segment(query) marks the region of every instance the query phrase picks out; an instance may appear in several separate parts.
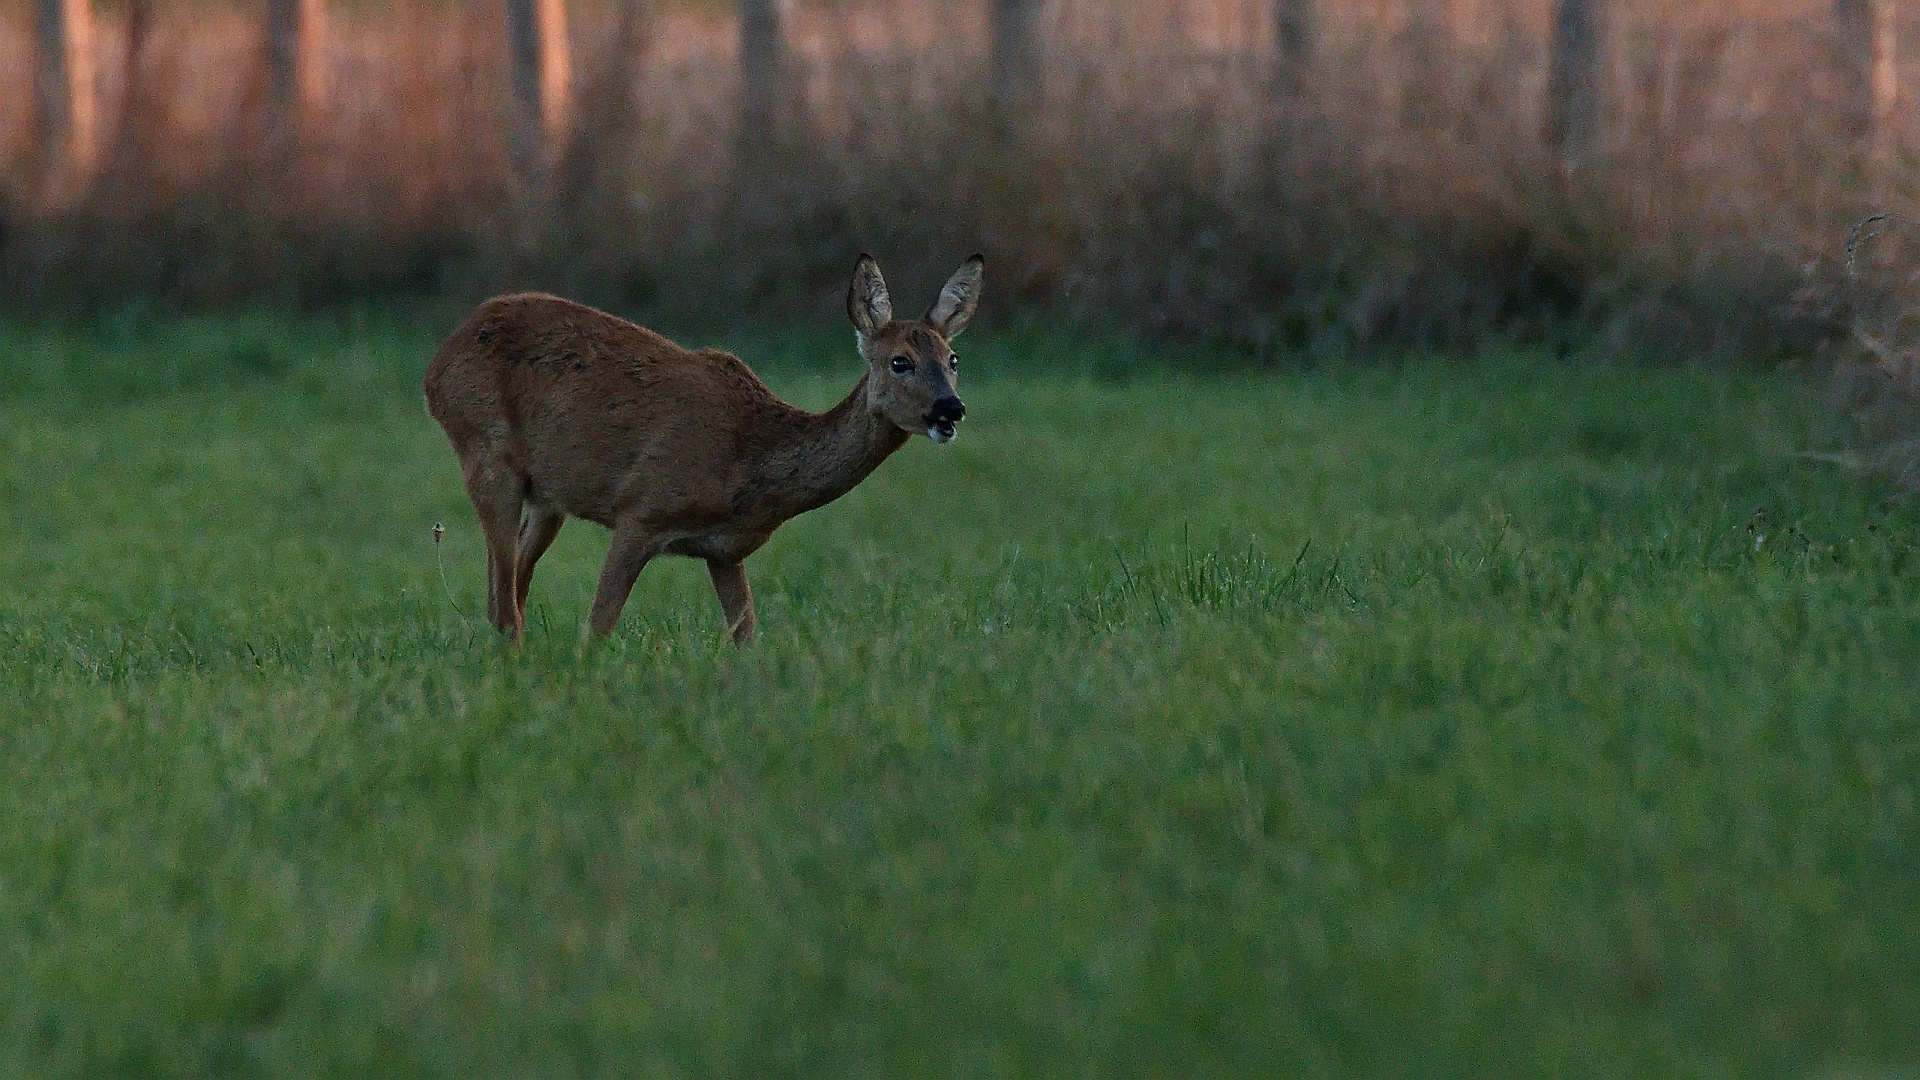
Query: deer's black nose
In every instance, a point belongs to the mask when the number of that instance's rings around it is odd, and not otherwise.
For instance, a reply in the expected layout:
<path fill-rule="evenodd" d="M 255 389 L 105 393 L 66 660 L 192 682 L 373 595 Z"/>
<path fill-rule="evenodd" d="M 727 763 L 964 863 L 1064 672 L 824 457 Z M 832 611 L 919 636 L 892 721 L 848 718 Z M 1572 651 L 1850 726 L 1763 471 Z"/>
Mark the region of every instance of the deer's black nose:
<path fill-rule="evenodd" d="M 935 401 L 928 416 L 929 422 L 951 424 L 963 420 L 966 414 L 966 406 L 957 396 L 947 395 Z"/>

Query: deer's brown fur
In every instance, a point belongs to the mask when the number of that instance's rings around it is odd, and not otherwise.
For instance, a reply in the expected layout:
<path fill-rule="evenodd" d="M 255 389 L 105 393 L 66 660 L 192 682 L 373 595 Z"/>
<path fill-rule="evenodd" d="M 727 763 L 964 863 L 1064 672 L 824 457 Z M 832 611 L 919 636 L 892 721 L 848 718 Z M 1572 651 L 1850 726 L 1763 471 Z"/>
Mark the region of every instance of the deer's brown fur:
<path fill-rule="evenodd" d="M 743 563 L 786 520 L 832 501 L 853 488 L 916 432 L 946 442 L 965 411 L 954 391 L 954 358 L 949 344 L 978 308 L 982 263 L 977 255 L 961 267 L 923 319 L 896 321 L 877 264 L 863 255 L 849 291 L 849 313 L 868 369 L 844 401 L 822 414 L 783 403 L 740 359 L 715 349 L 688 350 L 647 329 L 558 297 L 522 293 L 483 303 L 441 347 L 425 375 L 426 403 L 457 453 L 488 546 L 488 619 L 515 641 L 522 632 L 531 573 L 569 515 L 596 522 L 614 531 L 589 617 L 594 632 L 610 633 L 641 569 L 659 554 L 705 559 L 728 626 L 736 642 L 751 641 L 756 623 Z"/>

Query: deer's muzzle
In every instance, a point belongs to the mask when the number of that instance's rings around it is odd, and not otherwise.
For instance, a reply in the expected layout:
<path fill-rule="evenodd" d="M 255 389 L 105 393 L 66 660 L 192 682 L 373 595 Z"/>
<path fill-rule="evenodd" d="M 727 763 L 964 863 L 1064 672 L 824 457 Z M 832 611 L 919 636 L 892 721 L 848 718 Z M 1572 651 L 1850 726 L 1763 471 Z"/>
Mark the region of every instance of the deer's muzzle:
<path fill-rule="evenodd" d="M 965 418 L 966 410 L 964 403 L 956 396 L 949 395 L 936 400 L 926 417 L 928 437 L 937 443 L 946 443 L 956 436 L 956 425 Z"/>

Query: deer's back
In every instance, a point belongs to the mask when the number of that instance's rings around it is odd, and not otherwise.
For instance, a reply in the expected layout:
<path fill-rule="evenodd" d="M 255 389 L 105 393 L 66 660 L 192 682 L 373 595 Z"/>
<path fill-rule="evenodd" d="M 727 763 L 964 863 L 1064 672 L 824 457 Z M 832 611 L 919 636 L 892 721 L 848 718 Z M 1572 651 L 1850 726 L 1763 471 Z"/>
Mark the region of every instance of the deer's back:
<path fill-rule="evenodd" d="M 742 452 L 783 424 L 790 412 L 739 359 L 715 350 L 688 350 L 649 330 L 597 310 L 552 296 L 524 294 L 498 298 L 481 305 L 441 348 L 428 369 L 425 385 L 428 407 L 462 458 L 491 454 L 528 479 L 529 498 L 607 525 L 641 499 L 683 513 L 726 504 Z"/>

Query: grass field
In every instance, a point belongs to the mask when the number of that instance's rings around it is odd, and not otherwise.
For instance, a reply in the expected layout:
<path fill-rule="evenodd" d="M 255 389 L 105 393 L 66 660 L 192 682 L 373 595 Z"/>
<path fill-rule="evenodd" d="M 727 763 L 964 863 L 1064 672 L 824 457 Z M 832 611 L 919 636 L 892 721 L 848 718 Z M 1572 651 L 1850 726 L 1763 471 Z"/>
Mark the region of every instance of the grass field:
<path fill-rule="evenodd" d="M 750 562 L 763 639 L 744 653 L 725 645 L 702 566 L 668 559 L 646 570 L 613 640 L 580 645 L 605 532 L 575 522 L 539 571 L 525 650 L 508 652 L 484 629 L 480 543 L 452 454 L 419 405 L 418 380 L 437 333 L 392 322 L 235 320 L 0 331 L 0 1072 L 12 1076 L 637 1076 L 1914 1077 L 1920 1056 L 1920 509 L 1802 452 L 1822 445 L 1814 392 L 1791 372 L 1586 367 L 1521 355 L 1354 370 L 1258 371 L 1029 333 L 964 343 L 969 421 L 950 448 L 916 440 L 845 500 L 793 522 Z M 856 377 L 847 342 L 795 333 L 735 342 L 785 395 L 822 408 Z"/>

